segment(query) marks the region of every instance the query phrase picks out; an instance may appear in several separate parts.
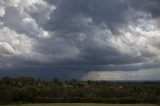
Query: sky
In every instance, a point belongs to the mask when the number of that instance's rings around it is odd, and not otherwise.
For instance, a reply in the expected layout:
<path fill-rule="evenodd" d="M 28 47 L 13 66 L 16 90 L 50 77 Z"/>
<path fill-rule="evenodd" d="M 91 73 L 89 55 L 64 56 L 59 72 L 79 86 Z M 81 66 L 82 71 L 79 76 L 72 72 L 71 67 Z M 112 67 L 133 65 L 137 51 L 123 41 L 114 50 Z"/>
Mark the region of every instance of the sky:
<path fill-rule="evenodd" d="M 58 78 L 64 80 L 76 79 L 81 80 L 150 80 L 160 80 L 160 5 L 160 0 L 0 0 L 0 77 L 9 76 L 13 77 L 26 76 L 30 76 L 46 80 L 50 80 L 53 78 Z"/>

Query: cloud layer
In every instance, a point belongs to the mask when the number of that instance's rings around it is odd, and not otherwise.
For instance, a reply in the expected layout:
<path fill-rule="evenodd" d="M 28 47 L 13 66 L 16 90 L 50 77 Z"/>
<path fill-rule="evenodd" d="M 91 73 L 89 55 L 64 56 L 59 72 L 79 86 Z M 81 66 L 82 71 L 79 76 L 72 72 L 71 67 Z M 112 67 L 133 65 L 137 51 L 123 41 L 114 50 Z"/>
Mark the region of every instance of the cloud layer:
<path fill-rule="evenodd" d="M 68 78 L 75 75 L 75 72 L 73 75 L 73 70 L 78 73 L 82 73 L 76 78 L 83 79 L 89 79 L 92 75 L 96 81 L 96 79 L 100 80 L 91 73 L 100 73 L 100 78 L 108 80 L 108 73 L 112 73 L 111 78 L 120 73 L 121 78 L 126 77 L 124 79 L 128 80 L 132 77 L 127 77 L 129 71 L 135 72 L 137 76 L 140 71 L 148 73 L 148 77 L 151 73 L 158 73 L 160 62 L 160 44 L 159 42 L 160 38 L 159 31 L 160 27 L 159 12 L 160 8 L 158 0 L 142 0 L 138 1 L 132 0 L 99 0 L 101 1 L 85 0 L 78 1 L 70 0 L 24 0 L 26 1 L 18 0 L 1 0 L 0 3 L 0 67 L 2 71 L 10 68 L 14 70 L 14 67 L 32 67 L 33 70 L 35 66 L 40 68 L 36 68 L 36 70 L 43 68 L 45 69 L 50 66 L 50 71 L 54 71 L 56 73 L 63 73 L 63 71 L 68 72 Z M 137 77 L 135 75 L 135 79 L 147 79 L 146 75 Z M 61 68 L 54 68 L 57 66 L 61 66 Z M 56 70 L 62 70 L 59 72 Z M 103 72 L 107 74 L 101 74 Z M 152 80 L 149 77 L 148 80 Z M 158 80 L 160 79 L 154 78 Z"/>

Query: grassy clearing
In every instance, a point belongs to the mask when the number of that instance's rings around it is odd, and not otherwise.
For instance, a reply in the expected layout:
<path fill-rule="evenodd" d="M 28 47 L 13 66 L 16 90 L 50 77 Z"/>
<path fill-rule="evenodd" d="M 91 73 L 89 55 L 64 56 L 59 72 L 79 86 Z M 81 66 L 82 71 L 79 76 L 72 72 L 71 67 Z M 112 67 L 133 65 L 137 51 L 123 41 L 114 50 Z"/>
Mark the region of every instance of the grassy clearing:
<path fill-rule="evenodd" d="M 151 104 L 97 104 L 83 103 L 53 103 L 55 104 L 51 103 L 53 104 L 28 104 L 14 105 L 7 105 L 10 106 L 157 106 L 159 105 Z"/>

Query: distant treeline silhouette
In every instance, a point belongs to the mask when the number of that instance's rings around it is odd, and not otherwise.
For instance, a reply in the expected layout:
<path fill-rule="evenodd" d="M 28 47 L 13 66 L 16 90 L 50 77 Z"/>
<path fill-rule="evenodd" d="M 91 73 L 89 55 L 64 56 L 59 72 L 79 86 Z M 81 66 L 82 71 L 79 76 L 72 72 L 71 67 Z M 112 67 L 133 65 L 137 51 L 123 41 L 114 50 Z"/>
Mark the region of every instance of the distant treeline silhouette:
<path fill-rule="evenodd" d="M 148 103 L 159 104 L 160 102 L 160 82 L 117 82 L 95 81 L 79 81 L 74 79 L 69 81 L 63 81 L 56 79 L 51 80 L 53 81 L 44 81 L 39 79 L 35 79 L 31 77 L 23 77 L 15 78 L 5 77 L 0 80 L 0 104 L 22 103 L 133 103 Z"/>

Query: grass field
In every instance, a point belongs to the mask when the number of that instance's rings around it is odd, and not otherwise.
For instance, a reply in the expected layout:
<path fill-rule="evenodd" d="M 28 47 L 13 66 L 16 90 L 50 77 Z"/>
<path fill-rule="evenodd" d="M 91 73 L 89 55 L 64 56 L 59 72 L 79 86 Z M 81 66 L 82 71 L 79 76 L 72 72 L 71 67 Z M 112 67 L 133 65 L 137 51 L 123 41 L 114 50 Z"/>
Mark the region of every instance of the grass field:
<path fill-rule="evenodd" d="M 14 105 L 6 105 L 9 106 L 157 106 L 159 105 L 149 104 L 94 104 L 80 103 L 57 103 L 53 104 L 28 104 Z"/>

